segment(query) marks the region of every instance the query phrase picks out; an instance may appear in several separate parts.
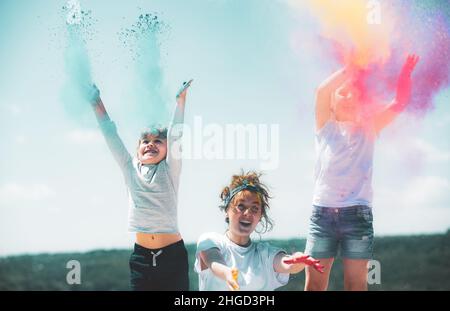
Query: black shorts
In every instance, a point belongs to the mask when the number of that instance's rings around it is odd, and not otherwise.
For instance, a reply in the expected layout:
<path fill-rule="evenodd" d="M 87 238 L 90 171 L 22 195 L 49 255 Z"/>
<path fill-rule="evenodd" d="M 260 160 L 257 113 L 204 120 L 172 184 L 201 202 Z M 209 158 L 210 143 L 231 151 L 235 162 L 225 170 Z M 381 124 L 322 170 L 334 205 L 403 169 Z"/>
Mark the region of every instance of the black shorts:
<path fill-rule="evenodd" d="M 129 261 L 131 276 L 131 289 L 137 291 L 189 291 L 188 260 L 187 252 L 183 240 L 180 241 L 160 249 L 148 249 L 135 243 L 134 250 Z"/>

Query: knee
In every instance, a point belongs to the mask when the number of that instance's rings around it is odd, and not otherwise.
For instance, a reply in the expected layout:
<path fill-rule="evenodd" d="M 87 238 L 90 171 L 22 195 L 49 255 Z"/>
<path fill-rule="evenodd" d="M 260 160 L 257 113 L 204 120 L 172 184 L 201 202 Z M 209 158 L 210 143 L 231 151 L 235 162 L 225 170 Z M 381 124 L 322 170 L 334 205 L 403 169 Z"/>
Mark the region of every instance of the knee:
<path fill-rule="evenodd" d="M 344 282 L 344 287 L 346 291 L 367 291 L 368 289 L 367 280 L 363 279 L 345 279 Z"/>
<path fill-rule="evenodd" d="M 310 280 L 306 280 L 305 285 L 305 291 L 326 291 L 328 286 L 328 281 L 326 280 L 314 280 L 308 279 Z"/>

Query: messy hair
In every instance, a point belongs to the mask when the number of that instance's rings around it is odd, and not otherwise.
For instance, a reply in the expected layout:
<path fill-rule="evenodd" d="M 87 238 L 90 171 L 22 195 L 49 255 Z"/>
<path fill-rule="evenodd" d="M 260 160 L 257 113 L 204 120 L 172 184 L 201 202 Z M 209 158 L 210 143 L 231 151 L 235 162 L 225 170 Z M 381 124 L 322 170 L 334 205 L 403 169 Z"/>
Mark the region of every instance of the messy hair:
<path fill-rule="evenodd" d="M 220 197 L 224 203 L 218 207 L 223 211 L 227 213 L 230 204 L 234 203 L 235 197 L 230 201 L 230 197 L 232 190 L 241 186 L 246 185 L 250 185 L 249 189 L 244 189 L 257 194 L 259 199 L 261 203 L 262 213 L 261 221 L 262 229 L 261 231 L 256 231 L 259 233 L 264 233 L 271 230 L 273 227 L 273 220 L 268 216 L 267 212 L 270 207 L 268 202 L 271 197 L 268 192 L 267 186 L 260 182 L 260 178 L 262 174 L 253 171 L 247 172 L 241 171 L 241 174 L 237 175 L 233 175 L 231 180 L 231 184 L 222 189 Z M 230 221 L 227 217 L 226 222 Z"/>
<path fill-rule="evenodd" d="M 167 139 L 168 128 L 160 125 L 159 124 L 155 124 L 141 130 L 140 137 L 140 141 L 141 141 L 147 138 L 148 135 L 150 135 L 163 139 Z"/>

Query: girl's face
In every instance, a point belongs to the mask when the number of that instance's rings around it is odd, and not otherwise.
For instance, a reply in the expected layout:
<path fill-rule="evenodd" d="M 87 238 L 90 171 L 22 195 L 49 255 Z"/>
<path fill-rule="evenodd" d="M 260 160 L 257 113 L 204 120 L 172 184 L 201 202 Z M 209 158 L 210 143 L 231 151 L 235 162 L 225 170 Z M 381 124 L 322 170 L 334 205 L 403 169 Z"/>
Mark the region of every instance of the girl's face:
<path fill-rule="evenodd" d="M 167 140 L 158 137 L 153 135 L 149 135 L 144 139 L 140 140 L 140 143 L 138 149 L 138 160 L 143 164 L 157 164 L 166 158 L 167 152 Z"/>
<path fill-rule="evenodd" d="M 349 82 L 346 82 L 343 86 L 337 89 L 334 95 L 333 106 L 332 108 L 338 121 L 356 121 L 361 113 L 360 105 L 361 107 L 360 98 L 361 96 L 360 91 Z"/>
<path fill-rule="evenodd" d="M 243 190 L 234 197 L 227 211 L 227 215 L 229 219 L 229 231 L 233 241 L 239 241 L 237 244 L 243 245 L 247 243 L 251 234 L 255 229 L 257 225 L 261 220 L 262 214 L 261 200 L 257 194 L 248 190 Z"/>

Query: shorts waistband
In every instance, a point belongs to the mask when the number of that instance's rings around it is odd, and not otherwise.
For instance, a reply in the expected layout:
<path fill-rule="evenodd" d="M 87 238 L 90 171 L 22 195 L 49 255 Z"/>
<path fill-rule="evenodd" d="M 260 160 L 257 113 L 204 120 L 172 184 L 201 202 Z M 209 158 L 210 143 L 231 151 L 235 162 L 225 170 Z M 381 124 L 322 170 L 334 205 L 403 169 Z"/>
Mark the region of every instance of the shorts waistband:
<path fill-rule="evenodd" d="M 352 213 L 356 213 L 364 211 L 370 211 L 373 209 L 372 208 L 366 205 L 359 205 L 343 207 L 329 207 L 319 206 L 313 205 L 313 211 L 321 213 L 334 213 L 339 214 Z"/>

